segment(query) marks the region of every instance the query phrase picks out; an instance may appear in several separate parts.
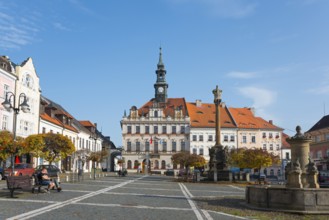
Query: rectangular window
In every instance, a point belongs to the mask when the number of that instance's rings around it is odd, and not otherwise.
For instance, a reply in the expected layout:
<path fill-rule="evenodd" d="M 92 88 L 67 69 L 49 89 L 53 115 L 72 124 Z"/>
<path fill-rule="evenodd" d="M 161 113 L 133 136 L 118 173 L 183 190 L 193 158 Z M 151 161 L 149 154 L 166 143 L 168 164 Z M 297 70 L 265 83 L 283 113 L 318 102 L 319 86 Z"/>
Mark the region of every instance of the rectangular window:
<path fill-rule="evenodd" d="M 163 141 L 162 143 L 163 147 L 162 145 L 163 152 L 167 152 L 167 142 Z"/>
<path fill-rule="evenodd" d="M 4 100 L 6 97 L 7 92 L 9 92 L 9 86 L 5 84 L 4 85 L 4 91 L 3 89 L 4 95 L 3 93 Z"/>
<path fill-rule="evenodd" d="M 276 146 L 276 150 L 280 150 L 280 147 L 278 143 Z"/>
<path fill-rule="evenodd" d="M 208 141 L 213 141 L 213 136 L 212 135 L 208 135 Z"/>
<path fill-rule="evenodd" d="M 181 133 L 184 134 L 185 132 L 185 126 L 181 126 Z"/>
<path fill-rule="evenodd" d="M 228 142 L 228 135 L 224 135 L 224 142 Z"/>
<path fill-rule="evenodd" d="M 197 141 L 197 135 L 193 135 L 192 138 L 193 141 Z"/>
<path fill-rule="evenodd" d="M 154 144 L 154 153 L 159 153 L 158 145 L 158 141 L 155 141 Z"/>
<path fill-rule="evenodd" d="M 140 134 L 140 126 L 136 126 L 136 134 Z"/>
<path fill-rule="evenodd" d="M 150 127 L 149 126 L 145 126 L 145 133 L 148 134 L 149 134 Z"/>
<path fill-rule="evenodd" d="M 230 137 L 230 142 L 234 142 L 235 141 L 235 137 L 236 136 L 232 135 Z"/>
<path fill-rule="evenodd" d="M 151 142 L 147 141 L 145 143 L 145 152 L 149 152 L 150 150 L 150 143 Z"/>
<path fill-rule="evenodd" d="M 127 133 L 130 134 L 131 134 L 132 129 L 131 126 L 127 126 Z"/>
<path fill-rule="evenodd" d="M 316 135 L 318 136 L 315 136 L 315 142 L 320 142 L 321 138 L 320 135 Z"/>
<path fill-rule="evenodd" d="M 127 152 L 131 152 L 131 142 L 129 140 L 127 143 Z"/>
<path fill-rule="evenodd" d="M 177 150 L 176 142 L 174 141 L 172 141 L 172 152 L 176 152 Z"/>
<path fill-rule="evenodd" d="M 2 130 L 8 130 L 8 116 L 4 115 L 3 114 L 2 123 Z"/>
<path fill-rule="evenodd" d="M 199 141 L 203 141 L 203 135 L 199 135 Z"/>
<path fill-rule="evenodd" d="M 247 143 L 247 138 L 244 134 L 244 136 L 242 136 L 242 143 Z"/>
<path fill-rule="evenodd" d="M 42 127 L 42 133 L 45 134 L 46 132 L 46 128 L 44 127 Z"/>
<path fill-rule="evenodd" d="M 185 141 L 181 141 L 181 151 L 185 151 Z"/>
<path fill-rule="evenodd" d="M 289 160 L 290 160 L 290 157 L 289 152 L 286 152 L 286 159 Z"/>
<path fill-rule="evenodd" d="M 167 126 L 162 126 L 162 133 L 165 134 L 167 133 Z"/>
<path fill-rule="evenodd" d="M 138 140 L 136 143 L 136 152 L 140 152 L 140 142 Z"/>
<path fill-rule="evenodd" d="M 158 134 L 158 126 L 154 126 L 154 134 Z"/>
<path fill-rule="evenodd" d="M 270 144 L 270 150 L 273 150 L 273 144 Z"/>
<path fill-rule="evenodd" d="M 176 126 L 172 126 L 172 134 L 176 134 Z"/>
<path fill-rule="evenodd" d="M 263 150 L 267 150 L 267 148 L 266 144 L 263 144 Z"/>
<path fill-rule="evenodd" d="M 203 148 L 200 148 L 199 151 L 199 155 L 204 155 Z"/>
<path fill-rule="evenodd" d="M 251 138 L 251 142 L 254 143 L 256 143 L 256 136 L 252 136 Z"/>
<path fill-rule="evenodd" d="M 197 154 L 197 149 L 195 148 L 193 148 L 193 154 Z"/>
<path fill-rule="evenodd" d="M 273 138 L 273 134 L 271 133 L 269 133 L 269 138 Z"/>
<path fill-rule="evenodd" d="M 262 137 L 265 138 L 266 138 L 266 133 L 264 131 Z"/>

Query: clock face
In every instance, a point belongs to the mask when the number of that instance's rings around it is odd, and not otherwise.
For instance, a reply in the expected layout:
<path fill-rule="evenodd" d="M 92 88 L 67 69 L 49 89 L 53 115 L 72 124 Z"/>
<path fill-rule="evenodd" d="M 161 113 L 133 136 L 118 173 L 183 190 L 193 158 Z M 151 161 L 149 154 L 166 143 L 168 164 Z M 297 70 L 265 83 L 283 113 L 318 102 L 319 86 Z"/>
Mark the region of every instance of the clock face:
<path fill-rule="evenodd" d="M 164 89 L 163 87 L 159 87 L 158 90 L 159 93 L 161 93 L 165 90 Z"/>

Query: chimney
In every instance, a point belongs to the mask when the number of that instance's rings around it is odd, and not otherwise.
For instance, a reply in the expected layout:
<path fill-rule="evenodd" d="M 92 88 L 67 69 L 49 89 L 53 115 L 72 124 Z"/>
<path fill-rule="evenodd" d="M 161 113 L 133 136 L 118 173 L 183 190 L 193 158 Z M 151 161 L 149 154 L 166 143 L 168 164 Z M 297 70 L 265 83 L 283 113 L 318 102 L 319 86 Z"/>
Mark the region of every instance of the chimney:
<path fill-rule="evenodd" d="M 272 126 L 273 124 L 273 120 L 269 120 L 269 122 Z"/>
<path fill-rule="evenodd" d="M 250 110 L 255 117 L 255 108 L 253 107 L 251 107 Z"/>
<path fill-rule="evenodd" d="M 202 105 L 202 101 L 200 100 L 196 100 L 196 107 L 201 107 Z"/>

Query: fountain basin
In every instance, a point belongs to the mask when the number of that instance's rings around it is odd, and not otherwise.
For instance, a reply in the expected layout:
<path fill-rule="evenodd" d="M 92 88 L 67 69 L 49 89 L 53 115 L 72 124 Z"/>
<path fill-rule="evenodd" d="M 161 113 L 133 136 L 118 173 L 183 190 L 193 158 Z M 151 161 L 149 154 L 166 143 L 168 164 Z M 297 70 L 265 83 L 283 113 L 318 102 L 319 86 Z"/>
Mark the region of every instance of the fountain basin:
<path fill-rule="evenodd" d="M 329 189 L 325 189 L 321 188 L 317 189 L 313 188 L 287 188 L 284 186 L 270 186 L 259 185 L 255 186 L 246 186 L 246 195 L 245 197 L 247 204 L 258 208 L 285 212 L 305 214 L 329 214 Z"/>

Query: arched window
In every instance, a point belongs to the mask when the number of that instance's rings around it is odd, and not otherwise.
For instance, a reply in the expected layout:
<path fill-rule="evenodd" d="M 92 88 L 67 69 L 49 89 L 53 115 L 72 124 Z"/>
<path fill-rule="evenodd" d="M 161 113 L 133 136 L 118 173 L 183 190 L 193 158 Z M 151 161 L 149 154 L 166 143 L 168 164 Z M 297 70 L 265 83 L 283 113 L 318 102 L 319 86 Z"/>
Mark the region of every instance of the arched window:
<path fill-rule="evenodd" d="M 165 160 L 162 160 L 161 165 L 161 169 L 166 169 L 166 164 Z"/>
<path fill-rule="evenodd" d="M 22 77 L 23 85 L 29 88 L 33 88 L 33 81 L 32 77 L 28 74 L 26 74 Z"/>
<path fill-rule="evenodd" d="M 131 160 L 128 160 L 127 167 L 127 169 L 132 169 L 132 164 Z"/>
<path fill-rule="evenodd" d="M 157 160 L 155 160 L 154 167 L 154 169 L 159 169 L 159 161 Z"/>
<path fill-rule="evenodd" d="M 138 160 L 135 160 L 134 163 L 134 169 L 137 169 L 139 167 L 139 163 Z"/>

